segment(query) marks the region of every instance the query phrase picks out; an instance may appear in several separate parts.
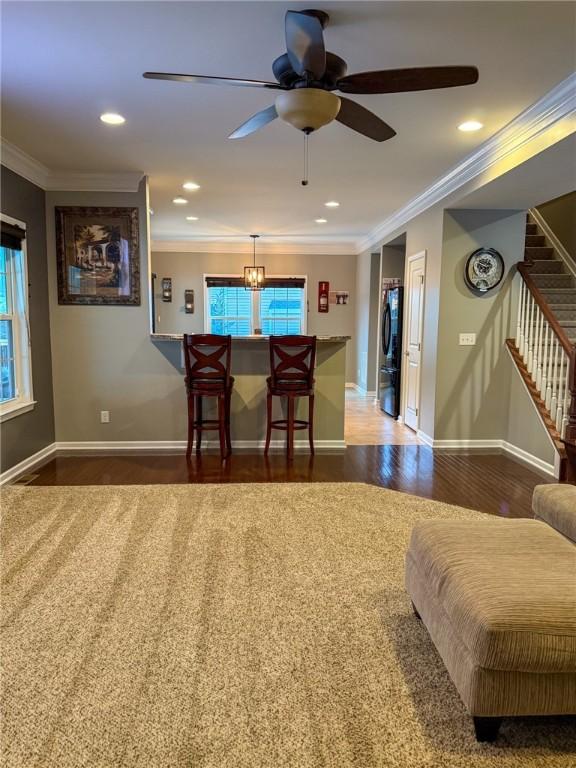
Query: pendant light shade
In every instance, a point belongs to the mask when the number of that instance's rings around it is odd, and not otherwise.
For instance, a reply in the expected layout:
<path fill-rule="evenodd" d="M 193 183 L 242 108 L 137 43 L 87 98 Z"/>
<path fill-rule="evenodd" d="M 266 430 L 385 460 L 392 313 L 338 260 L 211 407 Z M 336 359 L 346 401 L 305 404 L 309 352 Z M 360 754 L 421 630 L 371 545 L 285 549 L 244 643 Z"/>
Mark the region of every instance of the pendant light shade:
<path fill-rule="evenodd" d="M 246 290 L 260 290 L 264 287 L 265 275 L 265 271 L 264 266 L 256 266 L 256 240 L 260 235 L 249 235 L 253 240 L 253 265 L 244 267 L 244 281 Z"/>

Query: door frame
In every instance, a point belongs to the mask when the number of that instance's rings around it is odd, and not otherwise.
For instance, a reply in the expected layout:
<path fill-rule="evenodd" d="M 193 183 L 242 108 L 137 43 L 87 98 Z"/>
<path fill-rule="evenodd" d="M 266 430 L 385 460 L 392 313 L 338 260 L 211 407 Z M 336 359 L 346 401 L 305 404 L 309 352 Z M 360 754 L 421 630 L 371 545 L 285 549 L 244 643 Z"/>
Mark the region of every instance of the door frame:
<path fill-rule="evenodd" d="M 421 389 L 422 355 L 424 344 L 423 334 L 426 299 L 426 285 L 427 249 L 422 250 L 406 257 L 405 264 L 404 287 L 403 330 L 402 356 L 401 375 L 401 404 L 399 421 L 405 424 L 405 419 L 407 395 L 407 373 L 408 359 L 405 342 L 408 329 L 408 316 L 410 303 L 409 292 L 409 281 L 410 267 L 411 263 L 419 259 L 423 259 L 423 270 L 424 280 L 423 287 L 420 332 L 420 348 L 421 356 L 419 369 L 418 390 L 417 398 L 418 402 L 417 427 L 416 434 L 420 426 L 421 409 L 420 405 L 421 401 Z"/>

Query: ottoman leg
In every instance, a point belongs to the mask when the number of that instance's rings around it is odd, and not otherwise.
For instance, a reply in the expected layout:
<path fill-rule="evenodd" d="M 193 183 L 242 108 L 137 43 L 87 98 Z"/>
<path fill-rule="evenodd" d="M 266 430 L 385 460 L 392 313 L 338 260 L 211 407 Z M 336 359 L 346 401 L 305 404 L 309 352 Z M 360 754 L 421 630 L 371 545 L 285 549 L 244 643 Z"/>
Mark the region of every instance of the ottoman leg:
<path fill-rule="evenodd" d="M 420 621 L 421 619 L 421 617 L 415 606 L 413 602 L 412 603 L 412 608 L 415 615 Z"/>
<path fill-rule="evenodd" d="M 502 717 L 473 717 L 476 739 L 479 742 L 492 742 L 496 740 L 502 720 Z"/>

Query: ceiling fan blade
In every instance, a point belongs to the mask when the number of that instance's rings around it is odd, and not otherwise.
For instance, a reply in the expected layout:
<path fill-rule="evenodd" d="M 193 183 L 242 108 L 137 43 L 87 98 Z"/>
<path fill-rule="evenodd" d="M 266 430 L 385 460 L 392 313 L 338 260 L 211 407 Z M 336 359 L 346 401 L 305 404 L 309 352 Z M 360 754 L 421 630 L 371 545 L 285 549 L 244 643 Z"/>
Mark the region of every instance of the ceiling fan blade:
<path fill-rule="evenodd" d="M 392 138 L 397 134 L 390 126 L 373 113 L 358 103 L 344 97 L 340 97 L 341 101 L 341 105 L 336 120 L 350 128 L 376 141 L 381 142 Z"/>
<path fill-rule="evenodd" d="M 367 72 L 349 75 L 338 81 L 337 88 L 344 93 L 361 94 L 375 94 L 404 92 L 444 88 L 474 84 L 478 81 L 478 71 L 476 67 L 468 66 L 445 66 L 441 67 L 424 67 Z"/>
<path fill-rule="evenodd" d="M 230 139 L 234 139 L 243 138 L 257 131 L 278 117 L 275 105 L 271 105 L 271 106 L 257 113 L 250 118 L 232 133 L 227 137 Z"/>
<path fill-rule="evenodd" d="M 245 87 L 255 87 L 282 90 L 286 88 L 278 83 L 255 80 L 236 78 L 229 78 L 187 74 L 183 74 L 152 72 L 144 72 L 143 77 L 147 79 L 163 80 L 192 83 L 238 86 Z"/>
<path fill-rule="evenodd" d="M 285 31 L 287 51 L 291 66 L 296 73 L 303 76 L 307 73 L 311 74 L 319 81 L 325 73 L 326 65 L 326 55 L 323 37 L 322 24 L 318 18 L 305 12 L 287 11 L 285 18 Z"/>

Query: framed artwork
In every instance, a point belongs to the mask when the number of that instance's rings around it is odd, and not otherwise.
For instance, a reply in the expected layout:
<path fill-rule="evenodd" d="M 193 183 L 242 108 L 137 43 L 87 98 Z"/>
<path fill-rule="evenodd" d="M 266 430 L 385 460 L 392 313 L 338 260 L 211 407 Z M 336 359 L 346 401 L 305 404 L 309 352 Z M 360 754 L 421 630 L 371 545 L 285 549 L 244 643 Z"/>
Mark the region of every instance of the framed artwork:
<path fill-rule="evenodd" d="M 59 304 L 104 305 L 140 305 L 140 268 L 138 207 L 56 207 L 56 236 Z"/>
<path fill-rule="evenodd" d="M 329 291 L 329 303 L 337 305 L 347 305 L 349 300 L 349 292 L 341 290 L 342 291 Z"/>

